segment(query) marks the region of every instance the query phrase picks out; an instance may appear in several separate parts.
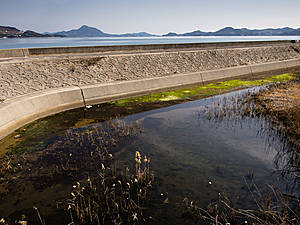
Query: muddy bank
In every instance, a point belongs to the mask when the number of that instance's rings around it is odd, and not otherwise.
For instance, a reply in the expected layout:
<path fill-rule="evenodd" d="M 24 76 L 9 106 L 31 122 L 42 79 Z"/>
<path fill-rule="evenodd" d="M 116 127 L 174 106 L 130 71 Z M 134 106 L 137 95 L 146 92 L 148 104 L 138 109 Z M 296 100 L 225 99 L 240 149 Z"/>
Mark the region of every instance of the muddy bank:
<path fill-rule="evenodd" d="M 267 116 L 273 125 L 273 129 L 285 142 L 285 146 L 276 154 L 275 161 L 281 174 L 286 177 L 287 176 L 291 177 L 294 182 L 292 186 L 295 190 L 295 196 L 299 195 L 298 191 L 300 182 L 300 73 L 296 74 L 298 79 L 290 82 L 271 86 L 270 88 L 260 92 L 254 96 L 254 100 L 257 106 L 257 111 Z"/>
<path fill-rule="evenodd" d="M 7 63 L 0 63 L 0 99 L 8 99 L 17 96 L 51 88 L 55 88 L 102 83 L 124 80 L 132 80 L 155 77 L 170 76 L 180 73 L 186 73 L 217 69 L 229 67 L 262 63 L 292 59 L 300 57 L 299 50 L 300 46 L 275 46 L 246 48 L 224 49 L 188 51 L 134 54 L 113 55 L 73 56 L 69 56 L 57 58 L 27 59 L 21 62 Z"/>
<path fill-rule="evenodd" d="M 287 131 L 298 144 L 300 144 L 300 72 L 294 74 L 298 78 L 290 82 L 272 86 L 270 88 L 260 92 L 259 94 L 254 97 L 256 101 L 261 110 L 271 117 L 274 121 L 283 123 Z"/>

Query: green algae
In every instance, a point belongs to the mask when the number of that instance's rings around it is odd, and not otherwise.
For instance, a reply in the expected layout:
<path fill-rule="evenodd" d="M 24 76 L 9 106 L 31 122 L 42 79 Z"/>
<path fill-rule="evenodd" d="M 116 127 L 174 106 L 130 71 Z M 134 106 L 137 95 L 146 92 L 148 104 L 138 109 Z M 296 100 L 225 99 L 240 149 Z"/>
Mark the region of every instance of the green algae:
<path fill-rule="evenodd" d="M 142 103 L 157 102 L 172 101 L 189 99 L 195 96 L 206 96 L 219 94 L 226 91 L 233 89 L 239 88 L 243 88 L 255 86 L 260 86 L 272 83 L 279 82 L 285 82 L 293 79 L 294 75 L 291 73 L 285 73 L 283 74 L 263 77 L 262 79 L 254 80 L 244 80 L 238 79 L 220 82 L 217 82 L 204 85 L 187 88 L 177 89 L 179 90 L 166 91 L 147 95 L 114 101 L 111 103 L 118 106 L 124 106 L 130 103 Z"/>
<path fill-rule="evenodd" d="M 38 151 L 43 149 L 49 144 L 46 142 L 42 142 L 38 140 L 45 140 L 49 139 L 53 136 L 61 135 L 66 127 L 71 127 L 75 125 L 78 120 L 78 109 L 72 111 L 64 112 L 44 118 L 40 119 L 29 124 L 15 131 L 5 138 L 0 141 L 0 157 L 6 153 L 13 154 L 20 154 L 24 152 L 29 152 Z"/>

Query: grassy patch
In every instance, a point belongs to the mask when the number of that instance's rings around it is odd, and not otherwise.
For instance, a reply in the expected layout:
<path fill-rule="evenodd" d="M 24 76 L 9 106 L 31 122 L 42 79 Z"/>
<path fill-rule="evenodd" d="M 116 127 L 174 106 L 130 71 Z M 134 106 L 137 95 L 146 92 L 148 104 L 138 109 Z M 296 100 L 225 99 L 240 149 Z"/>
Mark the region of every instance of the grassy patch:
<path fill-rule="evenodd" d="M 291 73 L 284 73 L 286 74 L 275 75 L 271 77 L 264 77 L 263 79 L 255 80 L 242 80 L 238 79 L 221 82 L 217 82 L 195 87 L 186 88 L 170 91 L 161 92 L 142 96 L 114 101 L 111 103 L 119 106 L 123 106 L 129 103 L 139 103 L 156 102 L 169 101 L 189 99 L 190 97 L 203 95 L 203 96 L 219 94 L 220 92 L 225 91 L 236 88 L 237 88 L 266 85 L 267 84 L 277 82 L 285 82 L 294 78 L 294 75 Z"/>

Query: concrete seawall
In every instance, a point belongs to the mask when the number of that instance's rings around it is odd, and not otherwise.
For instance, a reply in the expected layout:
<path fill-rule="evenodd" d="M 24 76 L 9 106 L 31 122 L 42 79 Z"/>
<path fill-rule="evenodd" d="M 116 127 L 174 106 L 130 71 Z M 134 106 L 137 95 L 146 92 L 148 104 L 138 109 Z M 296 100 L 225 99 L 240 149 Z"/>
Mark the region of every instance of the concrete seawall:
<path fill-rule="evenodd" d="M 95 46 L 73 47 L 61 47 L 39 48 L 13 49 L 5 50 L 0 50 L 0 58 L 25 57 L 38 56 L 45 55 L 68 54 L 76 54 L 95 53 L 112 52 L 135 51 L 171 50 L 175 51 L 179 49 L 207 49 L 230 48 L 237 48 L 270 46 L 283 45 L 289 45 L 295 42 L 291 40 L 284 40 L 280 41 L 261 41 L 229 42 L 198 43 L 178 44 L 160 44 L 138 45 L 130 45 L 108 46 Z"/>
<path fill-rule="evenodd" d="M 264 72 L 279 69 L 286 69 L 292 67 L 300 66 L 300 58 L 295 59 L 243 66 L 239 66 L 228 68 L 190 73 L 182 74 L 178 74 L 170 76 L 151 78 L 102 84 L 84 85 L 80 85 L 77 87 L 66 87 L 55 89 L 49 89 L 13 98 L 6 100 L 0 104 L 0 139 L 1 139 L 16 129 L 21 127 L 28 123 L 40 118 L 63 111 L 83 106 L 86 104 L 94 104 L 104 102 L 110 100 L 114 100 L 132 96 L 136 96 L 155 91 L 162 90 L 173 87 L 177 87 L 222 79 L 229 79 L 236 76 L 247 75 L 260 72 Z"/>
<path fill-rule="evenodd" d="M 75 55 L 39 56 L 23 58 L 15 58 L 4 60 L 0 60 L 0 99 L 5 100 L 23 95 L 54 88 L 82 86 L 121 81 L 137 80 L 142 79 L 174 76 L 178 74 L 198 73 L 205 71 L 223 69 L 233 67 L 267 63 L 282 61 L 291 59 L 300 58 L 300 45 L 284 45 L 272 46 L 237 48 L 203 49 L 198 50 L 192 49 L 184 49 L 173 51 L 164 51 L 136 53 L 128 52 L 109 54 L 100 54 Z"/>

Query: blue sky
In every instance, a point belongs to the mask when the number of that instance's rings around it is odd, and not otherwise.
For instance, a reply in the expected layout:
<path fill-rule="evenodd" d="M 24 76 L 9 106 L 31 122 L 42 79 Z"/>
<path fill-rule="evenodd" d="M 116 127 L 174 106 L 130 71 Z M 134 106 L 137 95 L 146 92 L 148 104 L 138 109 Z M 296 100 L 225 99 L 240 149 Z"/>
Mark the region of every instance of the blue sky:
<path fill-rule="evenodd" d="M 215 31 L 226 26 L 232 26 L 236 28 L 248 27 L 249 28 L 266 28 L 271 27 L 275 28 L 288 26 L 295 28 L 300 28 L 300 0 L 150 0 L 146 1 L 140 0 L 0 0 L 0 25 L 11 25 L 23 30 L 31 29 L 40 32 L 52 32 L 77 28 L 84 24 L 95 27 L 109 33 L 115 33 L 136 32 L 145 31 L 156 34 L 163 34 L 171 31 L 181 33 L 196 30 L 211 31 Z"/>

